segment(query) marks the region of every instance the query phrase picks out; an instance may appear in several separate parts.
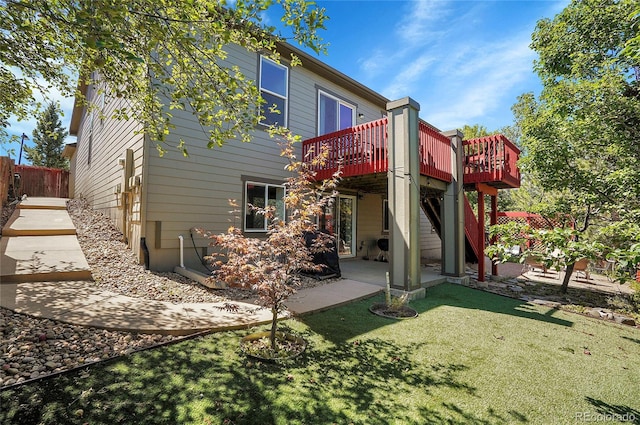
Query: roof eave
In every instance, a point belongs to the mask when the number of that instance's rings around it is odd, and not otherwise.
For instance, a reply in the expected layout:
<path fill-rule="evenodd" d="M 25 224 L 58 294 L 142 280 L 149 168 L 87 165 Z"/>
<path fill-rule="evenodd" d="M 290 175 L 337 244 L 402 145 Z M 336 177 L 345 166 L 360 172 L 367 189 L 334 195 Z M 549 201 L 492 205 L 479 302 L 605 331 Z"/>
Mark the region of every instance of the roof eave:
<path fill-rule="evenodd" d="M 389 101 L 389 99 L 351 78 L 339 71 L 307 53 L 285 42 L 276 42 L 276 50 L 283 58 L 290 58 L 292 54 L 298 57 L 302 62 L 302 67 L 311 71 L 318 75 L 327 79 L 339 85 L 347 90 L 368 100 L 380 107 L 381 109 L 386 110 L 386 105 Z"/>
<path fill-rule="evenodd" d="M 69 134 L 73 136 L 77 136 L 83 112 L 84 106 L 83 102 L 79 101 L 76 95 L 69 128 Z M 88 87 L 85 80 L 81 78 L 79 82 L 77 90 L 81 93 L 83 97 L 86 97 L 87 89 Z"/>

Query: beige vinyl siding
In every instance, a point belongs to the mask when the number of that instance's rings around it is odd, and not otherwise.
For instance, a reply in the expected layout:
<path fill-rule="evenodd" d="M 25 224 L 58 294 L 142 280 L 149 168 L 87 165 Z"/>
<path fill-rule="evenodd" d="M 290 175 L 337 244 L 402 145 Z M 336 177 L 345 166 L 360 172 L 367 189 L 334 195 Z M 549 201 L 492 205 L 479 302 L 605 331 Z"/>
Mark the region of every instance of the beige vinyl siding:
<path fill-rule="evenodd" d="M 378 254 L 377 240 L 381 238 L 388 238 L 388 232 L 383 232 L 383 196 L 379 194 L 365 194 L 358 200 L 357 219 L 357 250 L 358 248 L 357 257 L 361 257 L 367 254 L 367 247 L 369 254 L 369 258 L 372 259 Z M 359 250 L 362 245 L 363 249 Z"/>
<path fill-rule="evenodd" d="M 422 209 L 420 207 L 420 236 L 421 258 L 429 260 L 441 260 L 441 240 L 437 233 L 433 231 L 433 227 L 430 221 Z"/>
<path fill-rule="evenodd" d="M 367 254 L 367 245 L 369 248 L 369 257 L 375 256 L 379 252 L 376 242 L 378 238 L 388 238 L 390 233 L 382 231 L 383 210 L 383 196 L 379 194 L 365 194 L 358 201 L 357 232 L 357 247 L 363 246 L 362 250 L 357 252 L 359 257 Z M 439 260 L 441 257 L 441 242 L 439 237 L 436 233 L 432 231 L 433 226 L 421 208 L 420 213 L 420 240 L 421 258 L 429 260 Z"/>
<path fill-rule="evenodd" d="M 301 67 L 294 67 L 290 74 L 291 89 L 290 102 L 289 128 L 306 139 L 317 136 L 318 106 L 318 91 L 323 90 L 356 106 L 356 125 L 381 118 L 383 112 L 381 108 L 349 92 L 327 79 L 320 77 Z M 357 119 L 359 113 L 364 115 L 362 120 Z"/>
<path fill-rule="evenodd" d="M 107 118 L 101 119 L 97 110 L 92 112 L 95 116 L 90 120 L 89 113 L 85 107 L 77 139 L 75 186 L 75 198 L 85 198 L 95 210 L 102 212 L 110 218 L 127 237 L 130 247 L 138 253 L 140 233 L 140 214 L 135 212 L 141 209 L 140 187 L 131 196 L 130 201 L 133 214 L 128 216 L 128 223 L 124 223 L 123 195 L 117 192 L 118 188 L 122 192 L 125 188 L 123 167 L 118 163 L 118 158 L 126 158 L 126 149 L 133 149 L 134 175 L 142 176 L 143 148 L 144 136 L 136 133 L 140 126 L 133 121 L 124 121 Z M 109 117 L 115 109 L 124 106 L 124 100 L 109 97 L 108 92 L 105 97 L 103 114 Z M 101 103 L 95 87 L 89 87 L 87 94 L 89 101 Z M 89 133 L 92 133 L 92 140 L 89 144 Z"/>
<path fill-rule="evenodd" d="M 193 228 L 200 228 L 216 233 L 224 231 L 232 224 L 243 226 L 243 218 L 230 213 L 229 199 L 236 199 L 241 210 L 244 193 L 244 180 L 282 183 L 290 174 L 283 169 L 286 161 L 280 157 L 280 148 L 259 126 L 255 131 L 251 142 L 228 141 L 224 146 L 207 149 L 208 136 L 188 111 L 173 111 L 175 128 L 170 135 L 170 140 L 165 147 L 169 151 L 162 157 L 158 156 L 153 147 L 149 147 L 148 164 L 148 174 L 145 181 L 147 193 L 147 242 L 150 252 L 151 268 L 157 270 L 169 270 L 179 263 L 179 235 L 184 236 L 184 257 L 186 266 L 202 270 L 190 237 Z M 380 118 L 380 108 L 341 89 L 336 85 L 301 67 L 293 67 L 289 73 L 288 120 L 290 130 L 304 139 L 315 137 L 317 124 L 317 86 L 321 87 L 339 95 L 358 106 L 358 112 L 368 116 L 365 121 Z M 256 78 L 259 58 L 258 54 L 248 52 L 237 46 L 228 46 L 228 63 L 238 66 L 247 77 Z M 185 139 L 190 157 L 185 157 L 174 148 L 180 138 Z M 201 254 L 209 242 L 196 236 L 197 251 Z M 379 216 L 376 232 L 380 233 L 381 228 Z"/>
<path fill-rule="evenodd" d="M 74 152 L 70 158 L 69 159 L 69 197 L 71 198 L 75 198 L 75 186 L 76 166 L 77 152 Z"/>
<path fill-rule="evenodd" d="M 218 233 L 225 230 L 232 224 L 243 226 L 243 217 L 236 218 L 230 212 L 229 199 L 236 199 L 241 210 L 244 193 L 244 181 L 280 183 L 289 175 L 284 169 L 285 162 L 276 143 L 259 127 L 255 130 L 252 142 L 247 144 L 231 140 L 221 147 L 207 148 L 208 136 L 189 111 L 174 111 L 174 129 L 163 147 L 168 150 L 164 157 L 159 155 L 154 144 L 147 141 L 143 135 L 134 133 L 141 128 L 137 123 L 94 118 L 92 129 L 86 111 L 78 129 L 78 146 L 76 154 L 76 196 L 86 198 L 94 208 L 107 214 L 128 238 L 130 247 L 140 257 L 140 238 L 145 237 L 150 253 L 150 268 L 154 270 L 172 270 L 179 262 L 179 235 L 185 238 L 185 263 L 187 267 L 199 268 L 199 260 L 191 244 L 190 232 L 195 227 Z M 382 115 L 383 105 L 373 103 L 345 90 L 329 78 L 322 77 L 304 68 L 304 62 L 302 66 L 290 68 L 287 112 L 289 128 L 305 140 L 317 135 L 318 90 L 322 89 L 356 106 L 356 115 L 363 114 L 363 120 L 356 119 L 356 124 L 379 119 Z M 358 208 L 358 248 L 362 239 L 377 240 L 382 234 L 382 201 L 380 195 L 365 195 L 362 202 L 371 203 L 372 207 Z M 237 65 L 248 78 L 257 78 L 259 55 L 237 46 L 227 46 L 226 65 Z M 116 193 L 118 185 L 125 190 L 124 171 L 117 159 L 126 157 L 127 148 L 133 151 L 133 175 L 140 178 L 142 186 L 136 187 L 126 196 Z M 122 99 L 110 99 L 107 94 L 104 113 L 109 115 L 112 110 L 123 105 Z M 185 139 L 190 156 L 184 157 L 175 147 L 180 139 Z M 206 252 L 207 241 L 196 237 L 198 253 Z M 88 136 L 91 131 L 93 135 L 90 164 Z M 97 96 L 90 86 L 87 93 L 90 100 Z M 378 211 L 371 216 L 364 214 L 368 211 Z M 125 214 L 125 198 L 129 204 Z"/>

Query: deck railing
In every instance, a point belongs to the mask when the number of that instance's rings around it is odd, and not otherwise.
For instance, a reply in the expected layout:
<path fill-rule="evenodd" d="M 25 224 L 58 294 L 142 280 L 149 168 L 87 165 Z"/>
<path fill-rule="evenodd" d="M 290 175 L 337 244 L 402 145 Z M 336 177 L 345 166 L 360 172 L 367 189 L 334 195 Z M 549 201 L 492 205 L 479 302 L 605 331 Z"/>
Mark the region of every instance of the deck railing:
<path fill-rule="evenodd" d="M 319 153 L 323 144 L 329 148 L 329 156 L 323 167 L 316 167 L 316 179 L 321 180 L 329 178 L 341 167 L 341 176 L 346 177 L 383 172 L 387 171 L 387 131 L 386 118 L 366 123 L 303 141 L 303 158 L 309 161 Z"/>
<path fill-rule="evenodd" d="M 500 134 L 463 141 L 464 157 L 464 184 L 485 183 L 500 188 L 516 188 L 520 186 L 520 172 L 517 166 L 520 150 L 510 141 L 503 135 Z"/>
<path fill-rule="evenodd" d="M 386 173 L 388 169 L 388 155 L 387 118 L 362 124 L 346 129 L 309 139 L 303 142 L 303 156 L 309 163 L 320 150 L 323 145 L 327 145 L 329 149 L 329 156 L 323 167 L 316 167 L 316 179 L 320 180 L 329 178 L 341 167 L 341 177 L 347 177 L 379 173 Z M 419 137 L 420 173 L 447 182 L 451 182 L 451 155 L 450 140 L 436 131 L 420 120 L 419 127 Z"/>
<path fill-rule="evenodd" d="M 420 165 L 420 173 L 446 182 L 451 182 L 452 178 L 451 151 L 451 140 L 431 127 L 425 122 L 421 120 L 419 124 Z"/>

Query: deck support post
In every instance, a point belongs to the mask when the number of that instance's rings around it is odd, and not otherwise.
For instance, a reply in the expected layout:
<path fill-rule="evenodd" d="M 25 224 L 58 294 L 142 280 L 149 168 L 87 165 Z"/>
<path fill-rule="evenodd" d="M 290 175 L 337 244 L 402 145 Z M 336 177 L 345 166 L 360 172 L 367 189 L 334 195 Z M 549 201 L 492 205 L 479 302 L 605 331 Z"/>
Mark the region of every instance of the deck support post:
<path fill-rule="evenodd" d="M 491 196 L 491 202 L 490 225 L 494 227 L 497 223 L 498 205 L 498 199 L 497 194 Z M 491 276 L 498 276 L 498 265 L 492 261 L 491 266 L 492 267 L 491 272 Z M 495 244 L 497 239 L 495 236 L 490 239 L 490 244 Z"/>
<path fill-rule="evenodd" d="M 476 186 L 478 197 L 478 239 L 477 244 L 479 253 L 478 254 L 478 282 L 485 282 L 485 257 L 484 253 L 486 245 L 485 242 L 485 207 L 484 198 L 485 194 L 491 196 L 490 224 L 495 224 L 497 220 L 497 197 L 498 193 L 496 188 L 481 183 L 477 183 Z M 497 266 L 495 267 L 492 263 L 492 275 L 497 275 Z"/>
<path fill-rule="evenodd" d="M 440 214 L 442 218 L 441 233 L 442 255 L 442 274 L 456 278 L 466 278 L 465 245 L 464 196 L 464 178 L 463 159 L 464 155 L 462 143 L 463 134 L 458 130 L 441 133 L 451 139 L 451 159 L 452 181 L 448 185 L 443 197 Z"/>
<path fill-rule="evenodd" d="M 478 199 L 478 203 L 477 207 L 478 211 L 478 226 L 477 230 L 478 240 L 476 241 L 476 245 L 478 248 L 478 266 L 477 279 L 480 283 L 485 281 L 485 263 L 484 259 L 485 241 L 485 224 L 484 220 L 485 214 L 484 191 L 483 193 L 479 188 L 477 192 Z"/>
<path fill-rule="evenodd" d="M 419 185 L 420 179 L 419 156 L 418 114 L 420 106 L 415 100 L 407 97 L 402 99 L 387 103 L 388 119 L 388 199 L 390 218 L 390 284 L 392 288 L 411 292 L 421 289 L 420 246 L 419 242 L 420 228 L 420 192 Z"/>

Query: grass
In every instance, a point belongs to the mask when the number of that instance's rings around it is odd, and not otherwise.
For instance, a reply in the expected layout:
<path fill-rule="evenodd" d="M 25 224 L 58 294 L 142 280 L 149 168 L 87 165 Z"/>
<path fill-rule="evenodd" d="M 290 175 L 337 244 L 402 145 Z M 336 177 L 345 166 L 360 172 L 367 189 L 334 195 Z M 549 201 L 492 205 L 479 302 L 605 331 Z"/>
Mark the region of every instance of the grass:
<path fill-rule="evenodd" d="M 381 296 L 283 324 L 291 330 L 303 335 L 310 345 L 304 355 L 281 365 L 256 363 L 239 355 L 239 338 L 251 331 L 223 332 L 140 353 L 42 381 L 3 391 L 0 396 L 1 423 L 182 424 L 469 424 L 577 424 L 586 419 L 598 420 L 628 419 L 627 423 L 640 423 L 640 330 L 634 329 L 446 283 L 428 291 L 426 299 L 410 303 L 421 314 L 415 319 L 397 321 L 376 316 L 367 311 L 372 302 L 383 301 Z"/>

